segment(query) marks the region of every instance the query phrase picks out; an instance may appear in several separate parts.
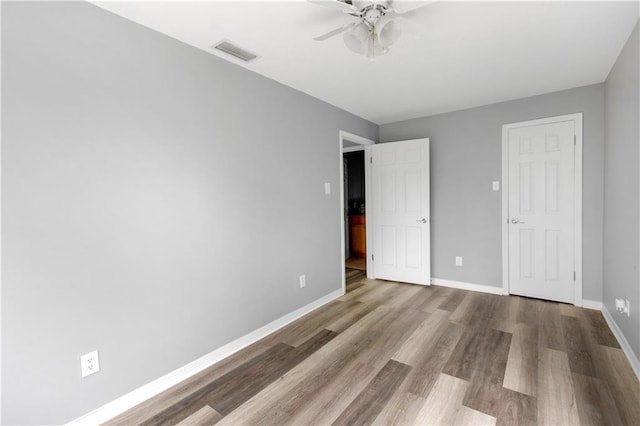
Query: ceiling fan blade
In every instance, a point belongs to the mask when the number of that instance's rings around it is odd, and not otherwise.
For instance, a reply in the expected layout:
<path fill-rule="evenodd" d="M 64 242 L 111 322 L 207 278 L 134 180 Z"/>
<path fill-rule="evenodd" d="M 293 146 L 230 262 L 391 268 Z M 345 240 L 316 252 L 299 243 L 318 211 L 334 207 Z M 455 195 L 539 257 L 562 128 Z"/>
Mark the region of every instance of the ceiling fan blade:
<path fill-rule="evenodd" d="M 420 1 L 416 0 L 393 0 L 391 7 L 397 14 L 404 14 L 425 6 L 435 2 L 436 1 L 428 1 L 424 0 Z"/>
<path fill-rule="evenodd" d="M 348 31 L 354 27 L 359 23 L 356 22 L 352 22 L 354 23 L 350 23 L 343 25 L 344 26 L 338 28 L 319 36 L 314 38 L 314 40 L 318 41 L 322 41 L 334 36 L 345 32 Z"/>
<path fill-rule="evenodd" d="M 341 10 L 342 12 L 349 13 L 358 12 L 358 10 L 352 5 L 340 0 L 307 0 L 308 2 L 322 6 L 327 7 L 334 9 Z"/>

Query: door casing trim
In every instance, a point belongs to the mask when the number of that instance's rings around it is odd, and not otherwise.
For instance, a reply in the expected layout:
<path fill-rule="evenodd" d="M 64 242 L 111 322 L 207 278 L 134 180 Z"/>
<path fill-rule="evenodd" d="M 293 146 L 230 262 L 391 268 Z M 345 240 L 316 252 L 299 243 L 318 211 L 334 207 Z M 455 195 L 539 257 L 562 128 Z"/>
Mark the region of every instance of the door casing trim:
<path fill-rule="evenodd" d="M 503 294 L 509 294 L 509 227 L 507 222 L 508 218 L 509 186 L 508 131 L 516 128 L 570 121 L 574 121 L 576 140 L 574 156 L 574 195 L 575 199 L 574 210 L 574 270 L 576 275 L 574 285 L 574 305 L 583 307 L 583 282 L 582 259 L 582 166 L 583 145 L 583 112 L 514 123 L 502 125 L 502 250 Z"/>

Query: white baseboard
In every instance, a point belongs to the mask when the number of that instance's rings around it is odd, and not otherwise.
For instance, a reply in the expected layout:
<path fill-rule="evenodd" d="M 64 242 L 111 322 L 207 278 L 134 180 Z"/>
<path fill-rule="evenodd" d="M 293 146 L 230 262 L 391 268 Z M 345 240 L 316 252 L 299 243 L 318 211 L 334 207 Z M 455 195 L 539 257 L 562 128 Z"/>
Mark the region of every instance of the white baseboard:
<path fill-rule="evenodd" d="M 505 294 L 502 287 L 497 287 L 479 284 L 462 282 L 443 279 L 437 278 L 431 278 L 431 283 L 435 285 L 443 286 L 448 287 L 465 290 L 501 295 Z"/>
<path fill-rule="evenodd" d="M 617 339 L 625 354 L 628 360 L 638 379 L 640 379 L 640 361 L 631 348 L 631 347 L 620 329 L 605 305 L 602 305 L 602 312 L 605 319 L 610 328 Z"/>
<path fill-rule="evenodd" d="M 344 289 L 340 288 L 258 329 L 219 348 L 186 365 L 175 370 L 129 393 L 124 395 L 69 423 L 71 425 L 94 425 L 103 423 L 186 379 L 268 335 L 312 311 L 344 294 Z"/>
<path fill-rule="evenodd" d="M 602 302 L 584 299 L 582 301 L 582 307 L 585 308 L 595 310 L 602 310 L 603 306 Z"/>

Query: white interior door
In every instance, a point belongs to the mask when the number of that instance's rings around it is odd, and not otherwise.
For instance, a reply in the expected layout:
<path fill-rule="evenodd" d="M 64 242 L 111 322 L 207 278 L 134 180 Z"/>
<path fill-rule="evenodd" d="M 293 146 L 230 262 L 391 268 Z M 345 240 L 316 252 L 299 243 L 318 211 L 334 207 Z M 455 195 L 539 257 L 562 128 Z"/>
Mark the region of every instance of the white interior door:
<path fill-rule="evenodd" d="M 429 139 L 414 140 L 377 144 L 371 147 L 372 204 L 373 240 L 373 262 L 375 278 L 426 285 L 430 284 L 430 236 Z"/>
<path fill-rule="evenodd" d="M 573 120 L 508 129 L 508 227 L 509 293 L 550 300 L 573 303 L 575 282 L 574 239 L 575 196 L 574 190 L 575 146 L 576 125 Z"/>

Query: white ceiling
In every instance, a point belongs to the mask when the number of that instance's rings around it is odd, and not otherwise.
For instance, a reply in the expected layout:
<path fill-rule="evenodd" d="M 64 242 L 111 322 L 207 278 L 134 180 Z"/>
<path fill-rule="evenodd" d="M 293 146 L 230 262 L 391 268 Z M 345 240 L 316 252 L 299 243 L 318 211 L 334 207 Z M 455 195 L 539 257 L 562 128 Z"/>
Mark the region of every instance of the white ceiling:
<path fill-rule="evenodd" d="M 435 2 L 411 13 L 412 20 L 420 25 L 421 37 L 403 34 L 388 54 L 372 61 L 348 51 L 340 35 L 320 43 L 312 38 L 355 19 L 334 10 L 303 1 L 125 2 L 93 2 L 103 8 L 306 93 L 378 124 L 425 116 L 603 82 L 639 18 L 638 1 L 616 2 L 607 1 L 577 2 Z M 227 39 L 262 56 L 257 60 L 247 64 L 212 51 L 209 46 L 222 39 Z"/>

